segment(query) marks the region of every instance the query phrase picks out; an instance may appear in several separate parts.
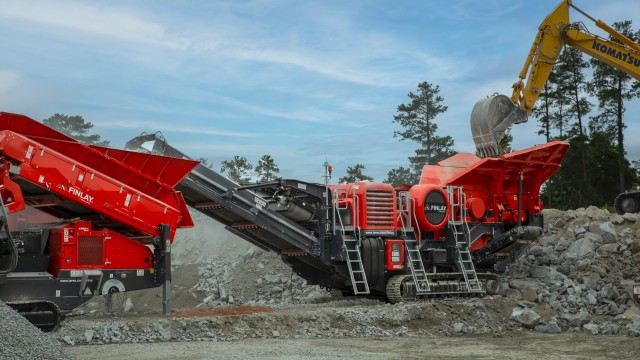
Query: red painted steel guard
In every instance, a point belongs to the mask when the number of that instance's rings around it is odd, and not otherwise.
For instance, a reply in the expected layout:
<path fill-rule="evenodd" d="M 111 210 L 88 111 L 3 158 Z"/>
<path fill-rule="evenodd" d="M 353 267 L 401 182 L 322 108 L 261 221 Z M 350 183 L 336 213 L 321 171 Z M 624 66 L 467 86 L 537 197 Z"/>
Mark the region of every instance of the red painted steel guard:
<path fill-rule="evenodd" d="M 560 168 L 560 164 L 569 146 L 565 141 L 554 141 L 549 143 L 503 155 L 499 158 L 487 158 L 481 159 L 472 154 L 466 153 L 461 153 L 440 162 L 436 165 L 426 165 L 423 169 L 420 184 L 432 184 L 440 186 L 461 186 L 467 197 L 468 212 L 475 221 L 517 223 L 517 215 L 519 178 L 522 174 L 522 203 L 523 215 L 540 213 L 544 207 L 539 197 L 540 186 Z M 482 213 L 486 210 L 493 215 L 487 216 Z"/>
<path fill-rule="evenodd" d="M 173 238 L 176 228 L 194 226 L 181 194 L 173 189 L 199 162 L 190 160 L 171 158 L 155 155 L 84 145 L 23 115 L 0 113 L 0 150 L 5 160 L 15 166 L 19 166 L 19 176 L 51 192 L 105 215 L 117 221 L 154 236 L 159 235 L 157 224 L 170 224 Z M 4 166 L 4 191 L 19 189 L 8 177 L 8 167 Z"/>

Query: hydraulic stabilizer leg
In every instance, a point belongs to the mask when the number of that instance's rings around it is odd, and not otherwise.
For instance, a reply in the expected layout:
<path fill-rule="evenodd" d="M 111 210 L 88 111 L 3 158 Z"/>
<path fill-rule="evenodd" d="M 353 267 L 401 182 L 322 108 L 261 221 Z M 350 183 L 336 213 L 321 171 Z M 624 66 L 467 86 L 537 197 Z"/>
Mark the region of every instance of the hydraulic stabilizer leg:
<path fill-rule="evenodd" d="M 158 226 L 160 233 L 160 237 L 155 239 L 154 240 L 155 249 L 154 254 L 154 268 L 156 275 L 156 284 L 164 286 L 162 292 L 163 294 L 163 315 L 169 315 L 171 311 L 171 254 L 170 231 L 170 225 L 162 224 Z"/>

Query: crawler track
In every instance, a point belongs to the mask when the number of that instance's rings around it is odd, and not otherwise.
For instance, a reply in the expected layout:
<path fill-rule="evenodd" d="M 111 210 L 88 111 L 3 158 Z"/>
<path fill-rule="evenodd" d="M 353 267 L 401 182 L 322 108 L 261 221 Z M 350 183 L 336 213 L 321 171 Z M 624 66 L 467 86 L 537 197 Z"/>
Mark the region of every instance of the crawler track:
<path fill-rule="evenodd" d="M 44 332 L 49 332 L 57 329 L 62 319 L 62 315 L 57 305 L 48 301 L 29 301 L 25 302 L 8 302 L 7 305 L 9 306 L 26 319 Z"/>
<path fill-rule="evenodd" d="M 411 275 L 400 275 L 390 278 L 387 284 L 386 289 L 387 297 L 390 303 L 394 303 L 425 300 L 433 297 L 450 296 L 482 296 L 486 294 L 495 294 L 498 290 L 500 286 L 500 279 L 496 274 L 486 273 L 478 274 L 481 284 L 482 289 L 479 291 L 469 291 L 464 281 L 461 273 L 444 273 L 440 274 L 429 274 L 427 278 L 429 280 L 431 291 L 425 294 L 416 295 L 415 285 Z"/>

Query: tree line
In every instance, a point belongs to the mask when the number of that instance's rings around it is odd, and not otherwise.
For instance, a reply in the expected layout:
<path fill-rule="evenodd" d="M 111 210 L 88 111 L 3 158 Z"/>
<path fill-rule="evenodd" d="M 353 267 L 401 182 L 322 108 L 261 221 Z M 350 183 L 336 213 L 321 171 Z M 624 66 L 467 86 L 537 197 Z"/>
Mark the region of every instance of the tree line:
<path fill-rule="evenodd" d="M 628 103 L 640 96 L 640 83 L 627 74 L 593 58 L 585 60 L 586 56 L 576 49 L 567 47 L 562 53 L 541 93 L 534 115 L 538 118 L 539 134 L 544 136 L 547 141 L 556 140 L 566 140 L 571 145 L 565 157 L 561 168 L 545 185 L 542 192 L 542 198 L 548 206 L 565 209 L 589 205 L 602 206 L 611 205 L 618 193 L 639 188 L 638 163 L 634 165 L 628 160 L 624 140 L 624 133 L 627 108 Z M 640 39 L 640 31 L 633 31 L 631 21 L 615 22 L 613 28 L 637 43 Z"/>

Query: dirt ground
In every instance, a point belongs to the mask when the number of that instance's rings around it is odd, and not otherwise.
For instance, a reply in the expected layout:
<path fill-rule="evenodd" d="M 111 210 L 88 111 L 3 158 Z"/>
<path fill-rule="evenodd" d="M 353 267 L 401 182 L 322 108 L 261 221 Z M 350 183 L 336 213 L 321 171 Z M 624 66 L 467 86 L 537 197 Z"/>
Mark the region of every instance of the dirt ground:
<path fill-rule="evenodd" d="M 262 360 L 273 359 L 326 359 L 347 358 L 356 360 L 391 359 L 521 359 L 637 359 L 640 355 L 640 341 L 636 338 L 621 336 L 596 336 L 579 333 L 545 334 L 527 331 L 525 332 L 512 332 L 499 337 L 466 335 L 452 336 L 330 339 L 292 339 L 288 340 L 270 339 L 260 340 L 252 339 L 230 342 L 178 342 L 102 345 L 90 345 L 67 347 L 66 350 L 80 359 L 120 358 L 151 359 L 249 359 L 258 357 Z"/>

